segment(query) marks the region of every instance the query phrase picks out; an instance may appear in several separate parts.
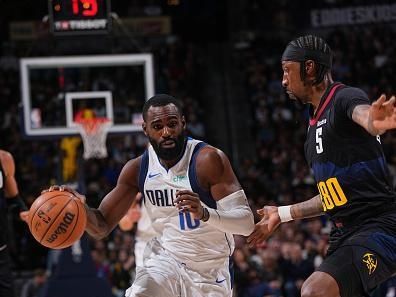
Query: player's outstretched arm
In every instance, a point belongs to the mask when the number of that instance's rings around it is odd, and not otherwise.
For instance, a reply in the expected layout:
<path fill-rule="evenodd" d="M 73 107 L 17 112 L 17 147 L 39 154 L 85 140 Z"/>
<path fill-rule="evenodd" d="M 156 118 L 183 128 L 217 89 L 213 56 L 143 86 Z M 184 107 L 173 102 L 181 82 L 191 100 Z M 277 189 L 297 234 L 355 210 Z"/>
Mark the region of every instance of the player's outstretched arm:
<path fill-rule="evenodd" d="M 115 227 L 131 206 L 138 192 L 138 175 L 140 163 L 140 158 L 137 158 L 128 162 L 123 168 L 118 179 L 117 184 L 114 189 L 105 196 L 97 209 L 89 207 L 85 202 L 86 200 L 85 196 L 70 188 L 63 186 L 51 186 L 47 191 L 59 190 L 62 191 L 68 191 L 72 193 L 84 203 L 87 216 L 87 221 L 86 230 L 90 235 L 96 239 L 100 239 L 106 237 Z"/>
<path fill-rule="evenodd" d="M 211 146 L 207 146 L 200 151 L 197 160 L 197 174 L 198 180 L 201 186 L 212 194 L 212 197 L 216 200 L 217 208 L 213 209 L 202 205 L 198 195 L 188 190 L 178 191 L 176 200 L 177 206 L 181 211 L 189 211 L 194 219 L 201 219 L 216 228 L 224 232 L 243 235 L 247 236 L 254 230 L 254 220 L 252 212 L 248 204 L 247 199 L 233 171 L 230 163 L 226 155 L 219 150 Z"/>
<path fill-rule="evenodd" d="M 381 95 L 379 99 L 374 102 L 370 105 L 359 105 L 354 108 L 352 115 L 352 119 L 357 123 L 367 130 L 370 134 L 374 136 L 383 134 L 388 130 L 396 128 L 396 117 L 395 96 L 393 96 L 387 101 L 385 95 Z"/>
<path fill-rule="evenodd" d="M 323 214 L 323 207 L 321 201 L 320 195 L 318 195 L 306 201 L 292 205 L 278 207 L 274 206 L 265 206 L 263 209 L 259 209 L 257 212 L 262 218 L 256 225 L 254 230 L 247 240 L 250 246 L 254 246 L 259 243 L 269 238 L 276 229 L 281 223 L 286 222 L 297 219 L 300 219 L 318 216 Z"/>

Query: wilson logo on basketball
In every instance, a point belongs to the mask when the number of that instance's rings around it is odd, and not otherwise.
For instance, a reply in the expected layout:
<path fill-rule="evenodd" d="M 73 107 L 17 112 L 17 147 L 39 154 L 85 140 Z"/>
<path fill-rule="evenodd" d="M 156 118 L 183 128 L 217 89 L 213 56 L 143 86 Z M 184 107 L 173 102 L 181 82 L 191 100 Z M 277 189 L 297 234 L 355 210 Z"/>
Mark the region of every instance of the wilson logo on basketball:
<path fill-rule="evenodd" d="M 47 242 L 51 243 L 57 239 L 60 234 L 62 234 L 66 233 L 68 228 L 73 221 L 75 216 L 76 215 L 69 212 L 66 212 L 64 216 L 62 221 L 54 231 L 46 240 Z"/>

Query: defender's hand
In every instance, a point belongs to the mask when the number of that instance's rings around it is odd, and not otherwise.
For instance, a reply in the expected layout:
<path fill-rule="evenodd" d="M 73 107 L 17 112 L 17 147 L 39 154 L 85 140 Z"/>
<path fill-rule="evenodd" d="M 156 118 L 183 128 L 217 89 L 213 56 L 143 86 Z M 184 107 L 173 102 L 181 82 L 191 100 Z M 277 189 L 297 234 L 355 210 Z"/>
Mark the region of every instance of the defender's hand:
<path fill-rule="evenodd" d="M 383 133 L 387 130 L 396 128 L 396 110 L 395 103 L 396 99 L 394 95 L 387 101 L 385 95 L 381 95 L 379 99 L 372 103 L 370 110 L 370 116 L 372 123 L 373 128 L 379 131 L 379 135 Z"/>
<path fill-rule="evenodd" d="M 199 195 L 189 190 L 181 190 L 176 192 L 176 206 L 179 210 L 184 212 L 189 211 L 193 219 L 197 219 L 199 220 L 202 218 L 203 214 L 203 207 L 199 198 Z"/>
<path fill-rule="evenodd" d="M 274 206 L 266 206 L 262 209 L 257 210 L 257 213 L 262 217 L 261 221 L 256 224 L 253 233 L 248 237 L 247 241 L 250 247 L 254 247 L 256 244 L 260 243 L 265 240 L 274 232 L 281 222 L 278 212 L 278 208 Z"/>

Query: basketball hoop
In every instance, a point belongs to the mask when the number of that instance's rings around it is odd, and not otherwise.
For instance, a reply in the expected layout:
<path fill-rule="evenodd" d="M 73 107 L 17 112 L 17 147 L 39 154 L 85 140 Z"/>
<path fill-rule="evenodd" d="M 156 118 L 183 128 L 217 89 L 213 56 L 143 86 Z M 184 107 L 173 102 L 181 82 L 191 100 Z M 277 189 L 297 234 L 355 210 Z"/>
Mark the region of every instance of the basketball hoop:
<path fill-rule="evenodd" d="M 84 147 L 84 151 L 83 158 L 86 159 L 95 158 L 99 159 L 107 157 L 106 140 L 108 131 L 112 124 L 110 120 L 106 118 L 86 118 L 77 120 L 76 123 L 82 138 Z"/>

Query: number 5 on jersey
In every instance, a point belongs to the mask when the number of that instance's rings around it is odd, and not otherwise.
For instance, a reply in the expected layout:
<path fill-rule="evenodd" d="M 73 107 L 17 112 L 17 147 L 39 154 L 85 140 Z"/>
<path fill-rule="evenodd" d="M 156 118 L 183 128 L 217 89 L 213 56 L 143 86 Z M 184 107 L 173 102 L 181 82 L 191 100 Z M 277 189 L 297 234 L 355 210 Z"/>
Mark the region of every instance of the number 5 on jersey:
<path fill-rule="evenodd" d="M 321 154 L 323 152 L 322 135 L 322 127 L 320 127 L 316 129 L 316 145 L 317 143 L 316 148 L 317 154 Z"/>

